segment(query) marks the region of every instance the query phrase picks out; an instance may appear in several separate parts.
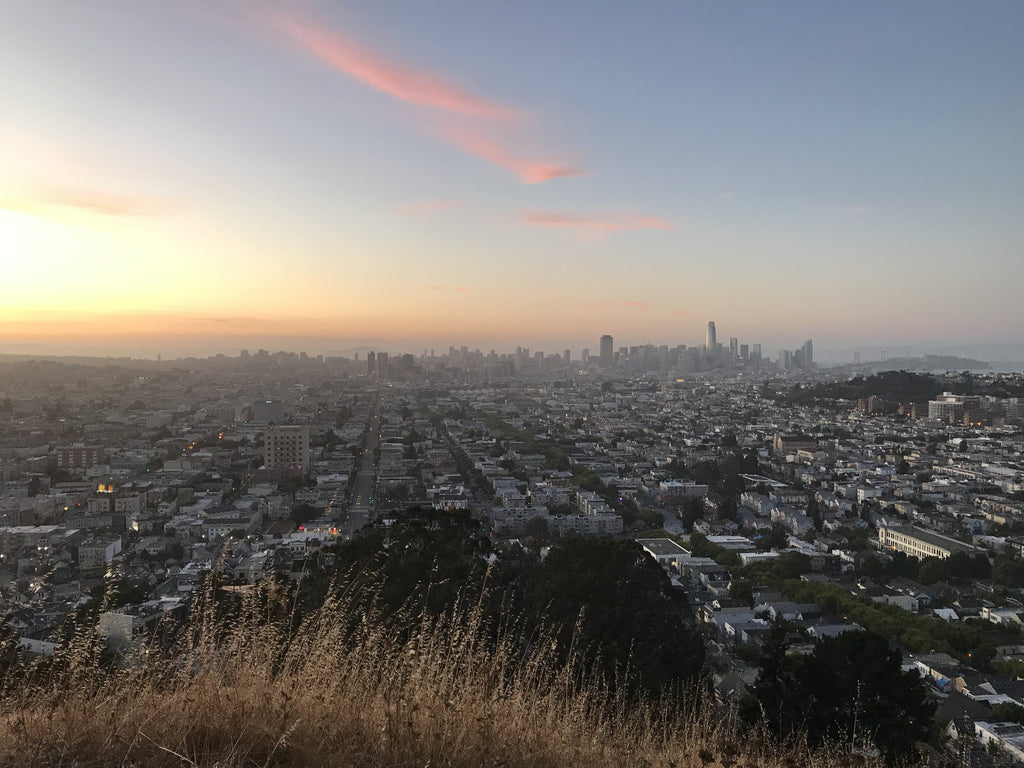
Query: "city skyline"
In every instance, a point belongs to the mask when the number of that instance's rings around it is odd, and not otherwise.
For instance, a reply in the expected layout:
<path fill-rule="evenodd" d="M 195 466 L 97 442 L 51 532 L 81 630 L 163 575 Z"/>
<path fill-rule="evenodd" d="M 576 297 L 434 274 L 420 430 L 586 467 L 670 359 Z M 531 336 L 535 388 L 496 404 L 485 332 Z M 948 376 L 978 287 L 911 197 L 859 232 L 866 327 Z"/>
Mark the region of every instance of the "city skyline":
<path fill-rule="evenodd" d="M 0 353 L 173 355 L 235 353 L 243 347 L 322 351 L 368 346 L 397 351 L 464 344 L 485 349 L 597 350 L 599 334 L 609 333 L 627 345 L 698 345 L 708 318 L 715 317 L 720 338 L 762 344 L 766 358 L 815 338 L 815 360 L 834 350 L 1023 343 L 1016 304 L 1024 268 L 1018 252 L 1024 229 L 1024 121 L 1015 74 L 1023 63 L 1017 35 L 1024 17 L 1019 3 L 894 5 L 870 9 L 794 3 L 769 8 L 655 3 L 639 14 L 615 3 L 520 4 L 494 9 L 457 1 L 438 8 L 405 1 L 360 7 L 311 0 L 284 9 L 270 2 L 124 4 L 106 0 L 85 5 L 46 0 L 7 5 L 0 28 L 0 138 L 7 150 L 0 159 Z"/>

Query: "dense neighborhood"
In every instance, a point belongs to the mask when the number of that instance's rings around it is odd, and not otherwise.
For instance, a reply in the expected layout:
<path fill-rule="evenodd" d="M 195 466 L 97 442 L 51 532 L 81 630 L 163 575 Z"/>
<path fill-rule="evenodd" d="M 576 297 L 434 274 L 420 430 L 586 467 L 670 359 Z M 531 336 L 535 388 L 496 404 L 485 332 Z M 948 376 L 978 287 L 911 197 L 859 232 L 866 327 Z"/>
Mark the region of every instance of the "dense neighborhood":
<path fill-rule="evenodd" d="M 1020 374 L 915 374 L 892 372 L 865 377 L 850 369 L 816 369 L 806 342 L 806 362 L 770 364 L 745 354 L 713 367 L 687 364 L 687 357 L 641 347 L 575 364 L 566 355 L 487 355 L 454 349 L 440 355 L 325 357 L 269 352 L 177 361 L 7 359 L 0 362 L 0 620 L 27 653 L 45 657 L 59 649 L 68 622 L 89 606 L 96 611 L 95 631 L 110 652 L 129 653 L 161 628 L 187 618 L 195 592 L 211 571 L 235 586 L 283 579 L 299 581 L 331 567 L 336 545 L 368 525 L 385 526 L 411 508 L 472 516 L 498 556 L 516 545 L 539 553 L 576 536 L 636 541 L 686 599 L 704 642 L 709 676 L 719 702 L 740 706 L 757 687 L 765 647 L 784 640 L 788 654 L 809 654 L 817 643 L 866 629 L 900 652 L 901 669 L 921 676 L 935 704 L 933 755 L 971 765 L 1024 759 L 1024 379 Z"/>

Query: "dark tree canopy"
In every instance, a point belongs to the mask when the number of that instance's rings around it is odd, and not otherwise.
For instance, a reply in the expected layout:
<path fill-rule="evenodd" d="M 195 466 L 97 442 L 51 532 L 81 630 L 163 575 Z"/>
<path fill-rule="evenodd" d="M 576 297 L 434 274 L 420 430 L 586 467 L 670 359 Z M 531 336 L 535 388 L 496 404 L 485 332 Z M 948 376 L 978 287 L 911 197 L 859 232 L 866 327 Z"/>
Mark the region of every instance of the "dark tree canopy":
<path fill-rule="evenodd" d="M 526 649 L 535 642 L 551 643 L 558 664 L 572 662 L 602 678 L 610 686 L 640 696 L 680 689 L 701 677 L 704 659 L 703 643 L 692 625 L 691 613 L 684 595 L 672 587 L 664 570 L 633 541 L 604 538 L 565 537 L 542 558 L 536 548 L 509 547 L 490 559 L 490 540 L 479 533 L 477 522 L 467 512 L 446 512 L 415 508 L 398 515 L 392 524 L 371 526 L 336 549 L 336 564 L 347 585 L 355 578 L 383 616 L 433 614 L 480 604 L 493 634 L 513 632 Z"/>
<path fill-rule="evenodd" d="M 917 673 L 901 671 L 901 655 L 881 637 L 869 632 L 849 632 L 819 641 L 809 656 L 787 656 L 790 638 L 787 627 L 781 623 L 774 627 L 765 645 L 760 671 L 747 712 L 748 719 L 764 713 L 766 724 L 778 736 L 785 737 L 803 730 L 813 746 L 829 741 L 849 744 L 855 742 L 872 743 L 882 751 L 888 763 L 892 764 L 912 756 L 916 742 L 929 736 L 934 706 L 928 701 L 925 685 Z"/>
<path fill-rule="evenodd" d="M 665 572 L 635 542 L 605 538 L 570 538 L 553 547 L 544 560 L 520 569 L 509 585 L 517 588 L 521 613 L 531 627 L 546 626 L 552 630 L 562 661 L 574 652 L 580 661 L 596 667 L 612 685 L 626 672 L 636 676 L 631 685 L 654 694 L 697 678 L 702 670 L 704 658 L 702 642 L 690 623 L 690 611 L 684 596 L 672 587 Z"/>
<path fill-rule="evenodd" d="M 363 529 L 354 539 L 339 546 L 336 553 L 336 566 L 340 574 L 348 574 L 376 587 L 377 607 L 388 615 L 404 609 L 437 614 L 451 609 L 467 590 L 477 591 L 481 588 L 488 565 L 486 558 L 490 551 L 490 541 L 479 533 L 479 523 L 465 511 L 441 511 L 428 508 L 414 507 L 396 514 L 388 525 L 380 521 Z"/>

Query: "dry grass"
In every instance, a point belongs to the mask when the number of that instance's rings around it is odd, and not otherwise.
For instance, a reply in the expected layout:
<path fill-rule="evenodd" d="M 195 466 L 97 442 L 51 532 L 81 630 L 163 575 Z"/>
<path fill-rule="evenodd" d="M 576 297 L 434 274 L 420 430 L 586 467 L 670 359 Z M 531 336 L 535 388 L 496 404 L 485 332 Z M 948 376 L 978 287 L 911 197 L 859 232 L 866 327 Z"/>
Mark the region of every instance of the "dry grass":
<path fill-rule="evenodd" d="M 734 724 L 707 705 L 688 714 L 675 702 L 633 708 L 572 668 L 554 671 L 543 651 L 523 657 L 512 642 L 501 643 L 497 652 L 483 642 L 482 624 L 472 607 L 436 622 L 419 622 L 412 633 L 398 633 L 343 597 L 331 599 L 289 641 L 279 623 L 267 622 L 263 611 L 251 604 L 226 635 L 211 631 L 210 613 L 199 609 L 196 632 L 171 663 L 149 661 L 113 675 L 99 675 L 89 654 L 59 674 L 33 677 L 5 692 L 0 720 L 0 766 L 147 767 L 193 766 L 227 768 L 283 766 L 469 766 L 622 768 L 626 766 L 721 766 L 728 768 L 862 765 L 854 755 L 809 751 L 799 745 L 775 746 L 758 734 L 741 737 Z"/>

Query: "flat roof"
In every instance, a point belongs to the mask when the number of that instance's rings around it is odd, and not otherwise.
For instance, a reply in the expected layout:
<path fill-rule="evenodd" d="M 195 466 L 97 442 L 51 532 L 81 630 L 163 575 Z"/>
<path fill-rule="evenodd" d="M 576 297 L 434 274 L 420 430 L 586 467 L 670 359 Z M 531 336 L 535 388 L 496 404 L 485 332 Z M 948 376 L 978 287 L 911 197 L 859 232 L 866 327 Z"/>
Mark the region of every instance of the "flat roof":
<path fill-rule="evenodd" d="M 914 526 L 892 526 L 890 529 L 932 545 L 946 549 L 952 552 L 976 552 L 980 550 L 976 547 L 946 536 Z"/>
<path fill-rule="evenodd" d="M 649 539 L 636 539 L 636 541 L 655 557 L 662 556 L 682 556 L 691 554 L 686 549 L 676 542 L 667 538 L 653 538 Z"/>

